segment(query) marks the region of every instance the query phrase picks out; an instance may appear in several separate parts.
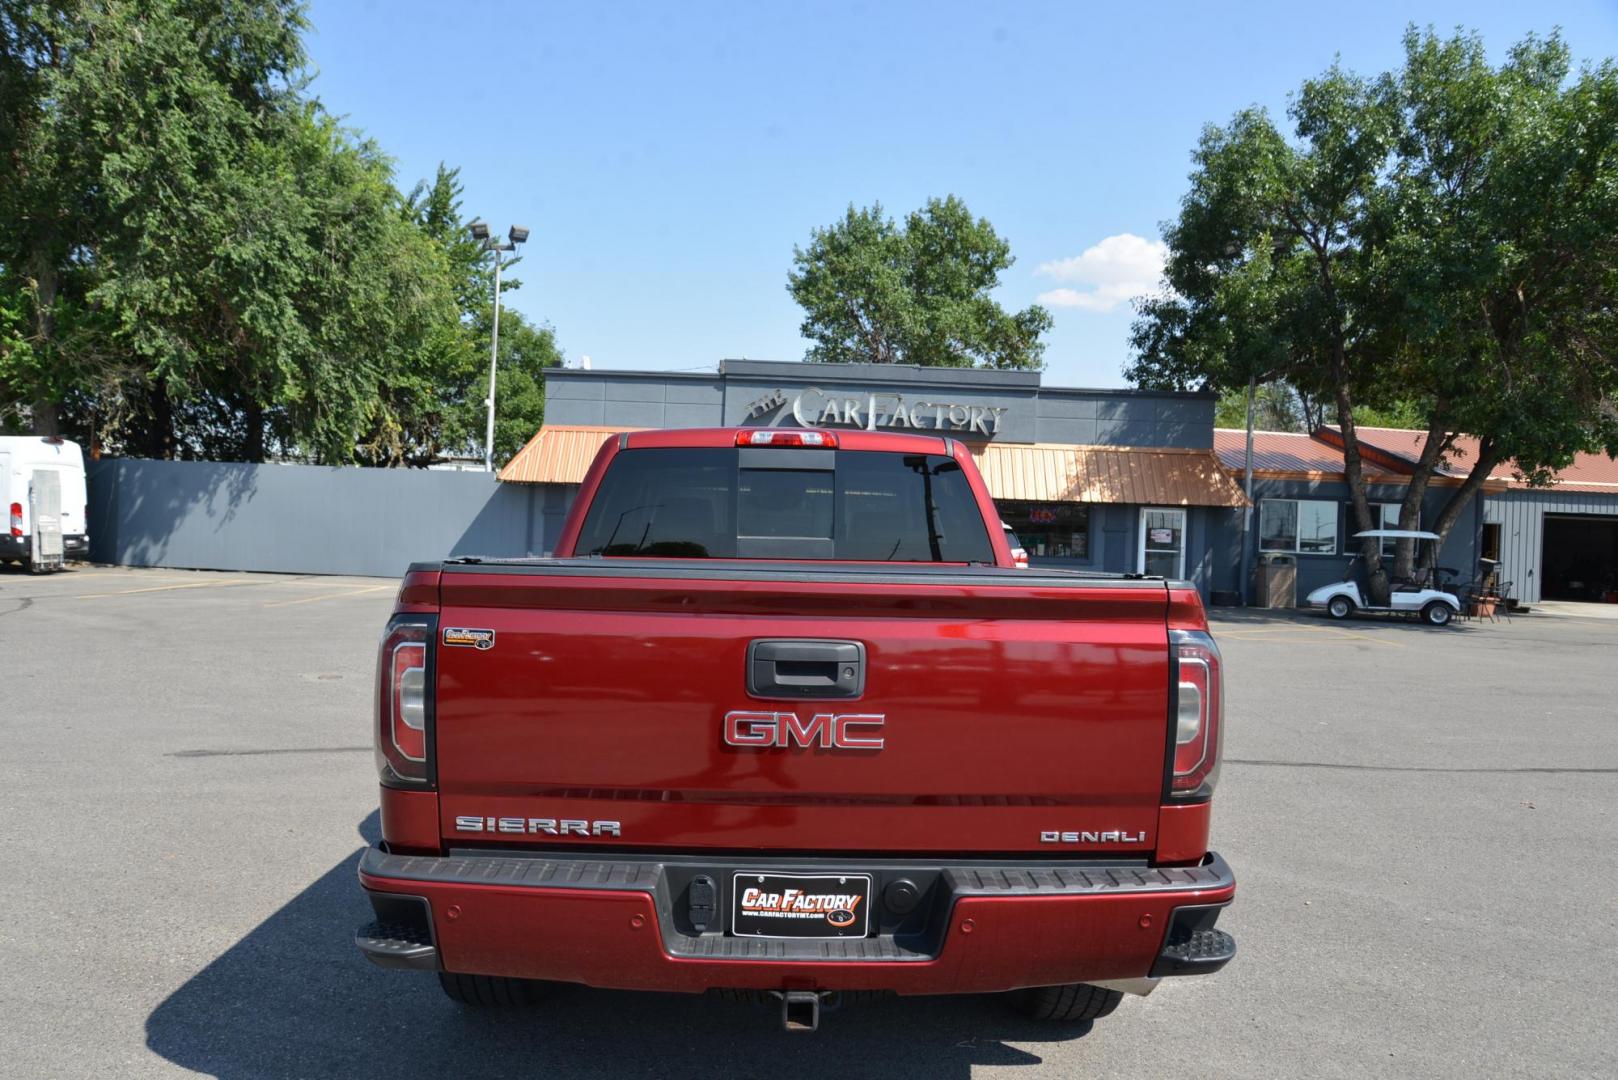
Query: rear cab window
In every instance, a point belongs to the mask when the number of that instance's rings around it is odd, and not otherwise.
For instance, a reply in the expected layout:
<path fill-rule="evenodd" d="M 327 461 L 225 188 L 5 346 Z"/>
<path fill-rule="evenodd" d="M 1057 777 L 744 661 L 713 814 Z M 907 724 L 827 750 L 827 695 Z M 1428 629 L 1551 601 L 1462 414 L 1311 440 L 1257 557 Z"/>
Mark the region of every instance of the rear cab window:
<path fill-rule="evenodd" d="M 993 563 L 993 550 L 973 492 L 960 464 L 946 455 L 806 448 L 631 448 L 614 456 L 588 511 L 574 552 L 582 556 L 685 558 L 761 558 L 807 560 Z"/>

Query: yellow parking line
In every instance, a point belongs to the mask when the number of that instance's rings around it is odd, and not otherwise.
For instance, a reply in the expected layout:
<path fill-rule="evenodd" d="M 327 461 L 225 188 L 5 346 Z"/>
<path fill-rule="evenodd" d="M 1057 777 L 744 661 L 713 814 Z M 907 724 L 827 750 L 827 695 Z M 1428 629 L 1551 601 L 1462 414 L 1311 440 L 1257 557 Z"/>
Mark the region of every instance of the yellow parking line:
<path fill-rule="evenodd" d="M 1221 629 L 1216 624 L 1213 631 L 1220 637 L 1254 637 L 1273 634 L 1329 634 L 1338 632 L 1333 628 L 1322 626 L 1278 626 L 1235 629 Z"/>
<path fill-rule="evenodd" d="M 1330 631 L 1374 644 L 1398 648 L 1404 647 L 1403 643 L 1384 640 L 1360 633 L 1336 628 L 1326 628 Z"/>
<path fill-rule="evenodd" d="M 119 580 L 130 582 L 146 581 L 144 582 L 167 583 L 195 582 L 195 575 L 173 574 L 119 574 L 110 573 L 103 575 L 86 575 L 103 577 L 112 580 L 101 581 L 102 588 Z M 69 579 L 63 583 L 67 584 L 76 579 Z"/>
<path fill-rule="evenodd" d="M 1284 626 L 1229 630 L 1221 630 L 1216 627 L 1214 631 L 1216 638 L 1253 637 L 1268 634 L 1310 634 L 1334 637 L 1342 636 L 1368 642 L 1373 644 L 1399 648 L 1404 647 L 1402 643 L 1388 641 L 1341 628 L 1328 626 Z"/>
<path fill-rule="evenodd" d="M 263 606 L 267 608 L 296 605 L 350 596 L 354 596 L 382 591 L 395 589 L 397 585 L 391 584 L 378 585 L 360 589 L 335 593 L 322 594 L 305 598 L 268 603 Z"/>
<path fill-rule="evenodd" d="M 76 597 L 78 599 L 100 598 L 163 591 L 209 587 L 216 587 L 253 583 L 244 579 L 233 579 L 222 581 L 213 581 L 153 586 L 107 593 L 89 594 L 83 594 Z"/>

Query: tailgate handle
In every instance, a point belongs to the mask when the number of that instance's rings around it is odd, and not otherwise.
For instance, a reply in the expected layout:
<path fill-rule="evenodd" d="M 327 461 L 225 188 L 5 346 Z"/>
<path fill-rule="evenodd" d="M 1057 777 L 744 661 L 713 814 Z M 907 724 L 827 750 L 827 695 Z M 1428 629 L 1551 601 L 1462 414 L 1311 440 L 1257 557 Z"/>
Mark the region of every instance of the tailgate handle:
<path fill-rule="evenodd" d="M 761 639 L 750 642 L 747 658 L 747 687 L 750 694 L 760 697 L 804 699 L 855 698 L 864 693 L 865 651 L 862 642 L 810 639 Z"/>

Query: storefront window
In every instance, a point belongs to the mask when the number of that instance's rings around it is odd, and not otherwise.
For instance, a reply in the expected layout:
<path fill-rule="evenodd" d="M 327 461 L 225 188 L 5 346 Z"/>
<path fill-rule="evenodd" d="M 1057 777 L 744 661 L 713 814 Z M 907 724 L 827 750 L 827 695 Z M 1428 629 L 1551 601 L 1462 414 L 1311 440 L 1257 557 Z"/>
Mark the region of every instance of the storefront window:
<path fill-rule="evenodd" d="M 1398 529 L 1402 505 L 1395 503 L 1372 503 L 1369 507 L 1373 524 L 1371 528 L 1382 529 Z M 1380 541 L 1380 554 L 1385 558 L 1392 558 L 1396 552 L 1397 539 L 1385 538 Z M 1357 520 L 1352 503 L 1344 506 L 1344 520 L 1350 523 L 1349 536 L 1358 531 L 1353 525 Z M 1348 546 L 1353 550 L 1358 542 L 1351 542 Z"/>
<path fill-rule="evenodd" d="M 998 501 L 996 505 L 1004 522 L 1012 527 L 1031 557 L 1050 557 L 1089 560 L 1089 505 L 1065 502 L 1047 503 L 1012 501 Z"/>
<path fill-rule="evenodd" d="M 1261 550 L 1335 555 L 1337 548 L 1338 507 L 1332 502 L 1305 500 L 1284 500 L 1266 499 L 1260 503 L 1260 528 Z"/>

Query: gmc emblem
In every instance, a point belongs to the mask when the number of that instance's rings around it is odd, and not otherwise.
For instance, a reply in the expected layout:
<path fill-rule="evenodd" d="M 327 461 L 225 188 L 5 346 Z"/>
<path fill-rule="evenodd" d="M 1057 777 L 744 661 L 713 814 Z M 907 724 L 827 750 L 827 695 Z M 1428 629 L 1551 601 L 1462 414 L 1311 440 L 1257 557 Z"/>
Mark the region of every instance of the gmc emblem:
<path fill-rule="evenodd" d="M 885 722 L 885 714 L 842 714 L 818 713 L 805 720 L 796 713 L 735 710 L 724 716 L 723 740 L 729 746 L 756 748 L 815 748 L 857 750 L 882 750 L 886 742 L 882 732 Z"/>

